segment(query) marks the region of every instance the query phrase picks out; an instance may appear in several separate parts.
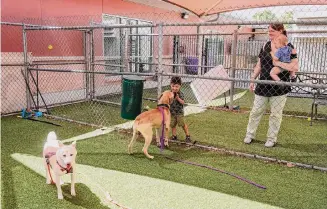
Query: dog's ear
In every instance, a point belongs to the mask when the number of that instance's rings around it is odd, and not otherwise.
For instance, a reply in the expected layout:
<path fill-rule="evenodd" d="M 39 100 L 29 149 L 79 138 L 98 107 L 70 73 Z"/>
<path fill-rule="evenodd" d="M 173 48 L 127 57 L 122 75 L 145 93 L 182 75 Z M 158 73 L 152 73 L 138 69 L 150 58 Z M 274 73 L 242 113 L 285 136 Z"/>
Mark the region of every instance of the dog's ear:
<path fill-rule="evenodd" d="M 76 147 L 76 141 L 75 141 L 71 144 L 75 149 Z"/>
<path fill-rule="evenodd" d="M 65 145 L 60 141 L 58 141 L 59 147 L 63 147 Z"/>

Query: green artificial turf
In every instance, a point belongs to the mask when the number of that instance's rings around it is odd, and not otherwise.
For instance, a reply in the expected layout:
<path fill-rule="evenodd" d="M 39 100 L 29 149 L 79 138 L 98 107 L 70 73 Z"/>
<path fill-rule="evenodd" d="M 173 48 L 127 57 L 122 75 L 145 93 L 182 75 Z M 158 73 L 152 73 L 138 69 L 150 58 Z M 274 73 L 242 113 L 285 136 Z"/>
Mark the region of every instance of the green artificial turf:
<path fill-rule="evenodd" d="M 267 187 L 267 190 L 262 190 L 227 175 L 203 168 L 183 164 L 166 159 L 156 146 L 150 146 L 149 153 L 155 156 L 154 160 L 146 159 L 142 152 L 143 141 L 140 137 L 136 143 L 134 155 L 127 155 L 127 146 L 131 136 L 115 132 L 106 135 L 78 142 L 78 163 L 83 164 L 142 175 L 166 180 L 183 184 L 190 185 L 284 208 L 324 208 L 327 204 L 325 181 L 327 183 L 327 174 L 319 171 L 296 168 L 291 168 L 273 163 L 267 163 L 258 160 L 248 159 L 200 150 L 195 148 L 173 145 L 168 149 L 164 150 L 164 154 L 174 158 L 187 160 L 211 166 L 237 174 Z M 61 201 L 56 200 L 56 187 L 45 184 L 45 179 L 23 165 L 13 160 L 10 155 L 14 153 L 23 153 L 40 156 L 43 148 L 45 138 L 49 131 L 55 130 L 61 140 L 91 131 L 88 127 L 57 121 L 52 122 L 63 124 L 63 128 L 20 119 L 14 117 L 2 118 L 1 125 L 2 130 L 1 137 L 2 145 L 1 149 L 2 203 L 2 208 L 93 208 L 106 208 L 100 205 L 100 201 L 84 184 L 77 184 L 77 197 L 69 197 L 70 186 L 63 186 L 65 199 Z M 206 139 L 208 143 L 214 144 L 229 143 L 237 148 L 244 147 L 241 136 L 247 116 L 241 116 L 234 114 L 239 124 L 240 134 L 227 130 L 227 125 L 232 126 L 228 122 L 234 124 L 231 113 L 212 111 L 201 113 L 201 117 L 194 116 L 186 117 L 189 123 L 197 118 L 198 124 L 203 124 L 205 118 L 223 118 L 214 124 L 210 123 L 204 128 L 195 129 L 196 124 L 190 126 L 193 138 Z M 302 140 L 293 142 L 288 140 L 288 148 L 283 146 L 283 139 L 281 138 L 281 145 L 266 152 L 275 153 L 284 153 L 286 157 L 291 149 L 296 153 L 302 153 L 304 148 L 308 153 L 315 149 L 317 154 L 324 151 L 319 148 L 325 146 L 322 138 L 316 139 L 323 136 L 322 129 L 327 124 L 323 123 L 316 123 L 310 128 L 307 121 L 303 125 L 295 119 L 291 118 L 289 124 L 295 124 L 300 131 L 298 137 L 310 131 L 314 140 L 306 142 Z M 255 143 L 245 148 L 260 152 L 264 149 L 262 143 Z M 195 130 L 203 131 L 195 135 Z M 219 126 L 219 122 L 225 124 L 225 126 Z M 230 142 L 224 139 L 230 137 Z M 232 119 L 226 121 L 227 116 Z"/>

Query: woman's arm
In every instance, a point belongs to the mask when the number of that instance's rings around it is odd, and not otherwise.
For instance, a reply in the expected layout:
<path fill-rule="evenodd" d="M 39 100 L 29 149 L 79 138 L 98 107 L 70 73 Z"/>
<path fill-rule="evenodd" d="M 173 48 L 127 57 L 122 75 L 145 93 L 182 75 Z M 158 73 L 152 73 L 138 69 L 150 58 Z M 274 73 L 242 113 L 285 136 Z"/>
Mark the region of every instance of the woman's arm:
<path fill-rule="evenodd" d="M 254 71 L 251 77 L 251 81 L 256 79 L 260 73 L 261 71 L 261 64 L 260 57 L 259 59 L 255 67 L 254 66 Z"/>
<path fill-rule="evenodd" d="M 251 77 L 251 81 L 249 86 L 250 91 L 252 91 L 253 92 L 255 87 L 254 83 L 252 81 L 253 81 L 257 78 L 261 71 L 261 64 L 260 57 L 259 59 L 255 67 L 254 66 L 254 71 Z"/>
<path fill-rule="evenodd" d="M 289 71 L 297 72 L 299 69 L 298 59 L 296 58 L 294 59 L 293 60 L 292 58 L 291 63 L 285 63 L 278 61 L 273 61 L 273 65 L 276 66 L 283 68 Z"/>

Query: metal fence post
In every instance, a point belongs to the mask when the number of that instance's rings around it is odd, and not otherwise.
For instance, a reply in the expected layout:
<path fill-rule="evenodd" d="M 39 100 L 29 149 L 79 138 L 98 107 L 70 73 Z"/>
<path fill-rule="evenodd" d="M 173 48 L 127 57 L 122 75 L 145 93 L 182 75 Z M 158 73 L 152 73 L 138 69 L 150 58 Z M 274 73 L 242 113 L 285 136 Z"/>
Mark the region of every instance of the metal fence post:
<path fill-rule="evenodd" d="M 155 63 L 154 54 L 154 40 L 153 36 L 149 36 L 150 40 L 150 55 L 149 60 L 148 58 L 150 64 L 149 65 L 149 71 L 152 72 L 153 72 L 153 66 L 154 66 L 153 64 Z M 151 27 L 151 34 L 153 34 L 153 27 Z"/>
<path fill-rule="evenodd" d="M 90 47 L 90 63 L 91 79 L 91 99 L 94 99 L 95 97 L 95 65 L 94 60 L 95 62 L 94 43 L 94 29 L 90 30 L 90 42 L 91 40 Z"/>
<path fill-rule="evenodd" d="M 200 26 L 197 26 L 197 38 L 196 42 L 197 40 L 196 50 L 197 50 L 196 52 L 198 60 L 198 66 L 197 71 L 199 76 L 200 75 L 202 74 L 202 67 L 199 66 L 202 66 L 202 44 L 203 40 L 202 42 L 203 36 L 199 34 L 201 34 L 201 30 Z"/>
<path fill-rule="evenodd" d="M 162 92 L 162 88 L 163 76 L 162 77 L 163 71 L 162 67 L 163 49 L 163 25 L 161 22 L 158 26 L 158 68 L 156 74 L 157 72 L 158 87 L 157 91 L 158 95 L 158 99 L 159 98 Z"/>
<path fill-rule="evenodd" d="M 31 108 L 31 96 L 29 90 L 29 81 L 28 64 L 28 57 L 27 40 L 26 27 L 24 23 L 23 25 L 23 47 L 24 65 L 24 74 L 26 81 L 26 108 L 29 109 Z"/>
<path fill-rule="evenodd" d="M 84 37 L 82 38 L 84 38 L 83 42 L 84 46 L 83 45 L 84 53 L 85 69 L 86 72 L 90 71 L 89 70 L 88 48 L 89 48 L 88 45 L 88 31 L 85 31 L 84 33 Z M 87 73 L 84 74 L 85 78 L 85 88 L 86 98 L 84 99 L 90 99 L 90 89 L 89 85 L 90 83 L 89 78 L 89 74 Z"/>
<path fill-rule="evenodd" d="M 130 37 L 128 31 L 130 30 L 126 29 L 125 28 L 124 40 L 125 38 L 124 47 L 124 59 L 123 57 L 124 63 L 122 64 L 126 67 L 122 69 L 124 70 L 122 71 L 126 71 L 126 72 L 130 71 L 129 62 L 129 41 Z"/>
<path fill-rule="evenodd" d="M 36 84 L 37 95 L 36 93 L 37 99 L 37 105 L 36 109 L 39 110 L 40 105 L 39 104 L 39 93 L 40 95 L 39 88 L 39 71 L 36 71 L 36 82 L 35 86 Z M 36 68 L 38 68 L 38 65 L 36 65 Z"/>
<path fill-rule="evenodd" d="M 230 76 L 231 78 L 235 78 L 236 63 L 237 49 L 237 48 L 238 30 L 234 30 L 233 36 L 232 49 L 232 55 L 231 72 Z M 234 91 L 235 81 L 231 81 L 230 98 L 229 109 L 232 110 L 233 110 L 233 103 Z"/>

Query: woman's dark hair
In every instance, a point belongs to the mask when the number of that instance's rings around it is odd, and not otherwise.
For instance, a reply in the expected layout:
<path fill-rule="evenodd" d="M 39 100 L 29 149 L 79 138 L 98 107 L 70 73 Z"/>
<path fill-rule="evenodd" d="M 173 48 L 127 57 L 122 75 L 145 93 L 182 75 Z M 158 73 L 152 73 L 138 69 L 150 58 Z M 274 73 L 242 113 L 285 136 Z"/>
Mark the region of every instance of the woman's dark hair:
<path fill-rule="evenodd" d="M 287 35 L 287 30 L 286 32 L 285 28 L 283 24 L 271 24 L 269 25 L 273 30 L 280 31 L 284 31 L 282 32 L 286 37 Z"/>
<path fill-rule="evenodd" d="M 180 77 L 172 77 L 171 80 L 171 84 L 176 84 L 181 85 L 182 83 L 182 81 Z"/>

